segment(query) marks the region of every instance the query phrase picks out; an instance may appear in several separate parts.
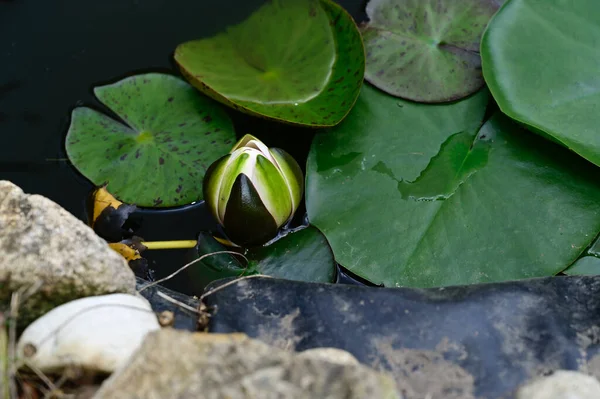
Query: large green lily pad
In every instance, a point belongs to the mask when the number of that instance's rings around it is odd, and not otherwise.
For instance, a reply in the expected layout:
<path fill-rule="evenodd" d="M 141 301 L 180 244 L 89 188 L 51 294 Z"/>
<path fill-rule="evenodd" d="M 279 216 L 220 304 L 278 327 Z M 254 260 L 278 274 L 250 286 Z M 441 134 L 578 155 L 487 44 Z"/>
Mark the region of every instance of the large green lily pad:
<path fill-rule="evenodd" d="M 228 152 L 235 139 L 235 135 L 232 123 L 222 107 L 210 99 L 201 95 L 192 87 L 182 80 L 170 75 L 150 73 L 130 77 L 113 84 L 95 88 L 94 92 L 98 99 L 122 119 L 124 124 L 90 108 L 80 107 L 74 109 L 66 141 L 66 151 L 71 162 L 80 172 L 98 186 L 107 184 L 107 190 L 123 202 L 149 207 L 167 207 L 181 205 L 202 199 L 202 183 L 205 172 L 212 162 Z"/>
<path fill-rule="evenodd" d="M 600 123 L 600 80 L 598 76 L 600 61 L 600 28 L 598 24 L 600 16 L 600 2 L 593 0 L 579 0 L 571 2 L 560 0 L 510 0 L 493 19 L 482 41 L 483 73 L 493 95 L 502 111 L 512 118 L 531 126 L 533 130 L 549 136 L 595 164 L 600 165 L 600 135 L 597 130 Z"/>
<path fill-rule="evenodd" d="M 479 50 L 481 36 L 489 20 L 498 9 L 500 0 L 370 0 L 367 6 L 367 14 L 370 20 L 361 28 L 367 54 L 365 79 L 380 89 L 395 96 L 421 102 L 441 102 L 455 100 L 476 92 L 484 85 Z"/>
<path fill-rule="evenodd" d="M 205 286 L 216 279 L 231 277 L 240 277 L 245 275 L 260 274 L 286 279 L 313 282 L 334 282 L 336 265 L 333 254 L 323 234 L 316 228 L 310 226 L 292 232 L 267 246 L 253 248 L 244 253 L 250 263 L 247 265 L 235 255 L 221 254 L 205 258 L 196 266 L 192 269 L 196 283 Z M 208 233 L 201 233 L 196 251 L 198 256 L 213 252 L 227 250 L 227 248 L 220 244 Z"/>
<path fill-rule="evenodd" d="M 356 274 L 377 284 L 424 287 L 499 281 L 557 274 L 572 263 L 592 241 L 600 229 L 600 170 L 559 146 L 521 129 L 500 114 L 496 115 L 479 130 L 487 103 L 487 94 L 483 92 L 456 103 L 445 105 L 423 105 L 400 100 L 365 85 L 353 111 L 341 125 L 330 131 L 316 134 L 307 163 L 306 201 L 310 221 L 324 233 L 333 249 L 337 261 Z"/>
<path fill-rule="evenodd" d="M 175 59 L 185 77 L 202 92 L 240 111 L 292 124 L 314 126 L 333 126 L 340 122 L 352 107 L 359 93 L 363 78 L 365 65 L 363 44 L 358 30 L 350 15 L 331 0 L 270 0 L 243 22 L 211 38 L 190 41 L 179 45 L 175 52 Z"/>

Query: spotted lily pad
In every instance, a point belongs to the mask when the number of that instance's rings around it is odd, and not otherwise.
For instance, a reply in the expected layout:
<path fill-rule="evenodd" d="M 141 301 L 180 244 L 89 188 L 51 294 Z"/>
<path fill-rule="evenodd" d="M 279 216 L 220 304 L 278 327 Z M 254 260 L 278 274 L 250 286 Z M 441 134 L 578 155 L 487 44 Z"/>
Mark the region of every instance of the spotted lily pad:
<path fill-rule="evenodd" d="M 367 53 L 365 78 L 378 88 L 392 95 L 419 102 L 441 102 L 459 99 L 475 92 L 484 85 L 479 47 L 482 34 L 489 20 L 499 8 L 500 0 L 371 0 L 367 6 L 368 23 L 361 28 Z"/>
<path fill-rule="evenodd" d="M 353 106 L 361 88 L 365 67 L 364 50 L 360 34 L 350 15 L 331 0 L 271 0 L 264 5 L 243 22 L 211 38 L 190 41 L 179 45 L 175 52 L 175 59 L 185 77 L 201 91 L 219 101 L 243 112 L 297 125 L 322 126 L 333 126 L 340 122 Z"/>
<path fill-rule="evenodd" d="M 74 109 L 66 141 L 66 150 L 71 163 L 97 186 L 106 185 L 106 189 L 121 201 L 148 207 L 165 207 L 181 205 L 202 199 L 202 182 L 205 172 L 212 162 L 228 152 L 235 138 L 232 122 L 220 105 L 201 95 L 192 87 L 182 80 L 170 75 L 151 73 L 127 78 L 116 83 L 95 88 L 94 93 L 101 102 L 117 114 L 126 123 L 124 124 L 88 107 L 79 107 Z"/>

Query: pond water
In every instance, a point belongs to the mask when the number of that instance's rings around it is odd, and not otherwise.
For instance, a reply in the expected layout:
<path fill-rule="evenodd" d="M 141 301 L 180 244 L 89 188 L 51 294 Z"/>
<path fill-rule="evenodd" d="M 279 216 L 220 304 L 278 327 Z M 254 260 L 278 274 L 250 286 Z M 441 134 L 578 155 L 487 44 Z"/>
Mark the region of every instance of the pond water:
<path fill-rule="evenodd" d="M 73 0 L 50 2 L 27 0 L 0 0 L 0 138 L 0 179 L 10 180 L 27 192 L 41 194 L 53 200 L 81 219 L 85 220 L 85 198 L 93 188 L 90 182 L 76 172 L 66 159 L 64 141 L 72 108 L 81 105 L 91 106 L 109 113 L 92 96 L 92 87 L 117 80 L 129 75 L 147 71 L 177 72 L 171 56 L 177 45 L 188 40 L 212 36 L 228 25 L 240 23 L 265 0 L 107 0 L 100 2 L 84 2 Z M 210 228 L 214 223 L 201 204 L 178 209 L 143 211 L 144 225 L 139 234 L 148 240 L 193 239 L 198 231 Z M 258 135 L 267 145 L 284 148 L 304 165 L 314 131 L 276 124 L 230 111 L 238 136 L 249 133 Z M 156 251 L 146 256 L 153 262 L 157 277 L 167 275 L 185 263 L 185 251 Z M 339 4 L 351 13 L 357 22 L 365 20 L 364 0 L 338 0 Z M 190 294 L 198 294 L 196 287 L 182 274 L 167 285 Z M 356 282 L 349 273 L 339 273 L 338 282 Z"/>

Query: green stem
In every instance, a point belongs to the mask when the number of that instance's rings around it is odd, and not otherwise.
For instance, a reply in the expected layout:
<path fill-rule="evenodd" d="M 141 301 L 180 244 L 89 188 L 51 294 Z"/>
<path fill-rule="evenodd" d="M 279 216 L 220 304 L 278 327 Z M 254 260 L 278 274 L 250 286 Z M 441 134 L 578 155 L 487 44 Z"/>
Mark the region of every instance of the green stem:
<path fill-rule="evenodd" d="M 144 242 L 140 243 L 149 250 L 154 250 L 175 249 L 185 249 L 194 248 L 197 244 L 197 240 L 174 240 L 172 241 L 162 241 Z"/>

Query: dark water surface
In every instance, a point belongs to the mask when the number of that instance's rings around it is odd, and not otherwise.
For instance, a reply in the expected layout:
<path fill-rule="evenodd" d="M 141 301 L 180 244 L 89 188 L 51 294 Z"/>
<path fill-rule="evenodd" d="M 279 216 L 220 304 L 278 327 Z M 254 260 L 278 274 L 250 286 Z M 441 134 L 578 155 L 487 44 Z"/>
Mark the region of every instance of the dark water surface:
<path fill-rule="evenodd" d="M 81 219 L 85 219 L 85 198 L 92 188 L 92 184 L 76 172 L 65 159 L 64 142 L 72 108 L 81 105 L 104 109 L 92 96 L 92 87 L 111 82 L 135 73 L 153 71 L 178 73 L 171 58 L 177 44 L 190 40 L 213 35 L 231 24 L 240 23 L 265 0 L 114 0 L 92 1 L 70 0 L 0 0 L 0 169 L 0 179 L 7 179 L 22 187 L 26 192 L 41 194 L 53 200 Z M 186 209 L 144 213 L 144 226 L 140 234 L 147 240 L 193 239 L 199 230 L 210 228 L 212 221 L 200 206 Z M 256 134 L 269 145 L 284 148 L 304 165 L 313 131 L 276 124 L 232 112 L 238 136 L 248 133 Z M 159 251 L 148 257 L 156 263 L 157 277 L 163 276 L 183 265 L 185 254 L 180 251 Z M 338 0 L 339 4 L 346 8 L 358 22 L 365 20 L 365 0 Z M 170 287 L 193 293 L 195 287 L 183 276 L 171 282 Z"/>

